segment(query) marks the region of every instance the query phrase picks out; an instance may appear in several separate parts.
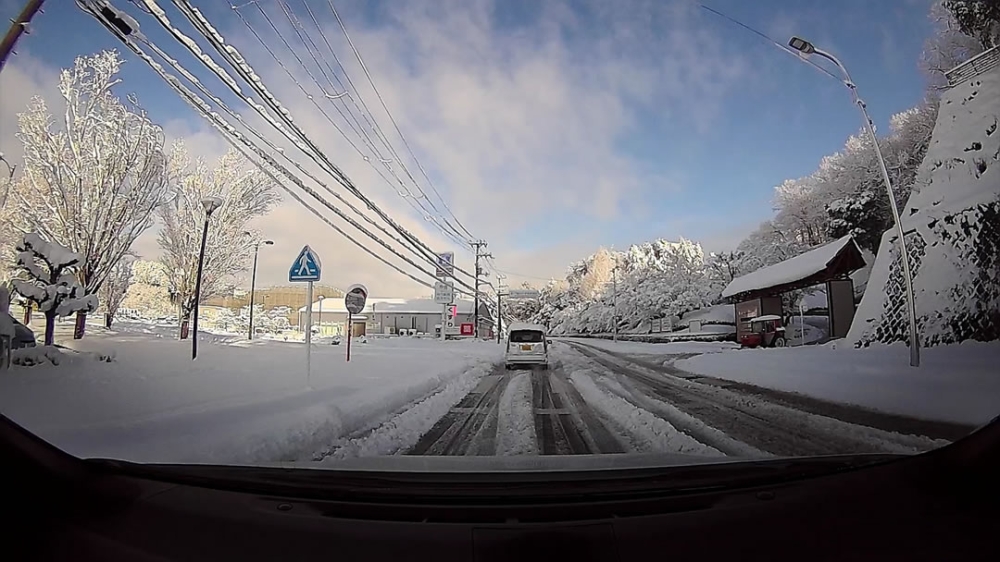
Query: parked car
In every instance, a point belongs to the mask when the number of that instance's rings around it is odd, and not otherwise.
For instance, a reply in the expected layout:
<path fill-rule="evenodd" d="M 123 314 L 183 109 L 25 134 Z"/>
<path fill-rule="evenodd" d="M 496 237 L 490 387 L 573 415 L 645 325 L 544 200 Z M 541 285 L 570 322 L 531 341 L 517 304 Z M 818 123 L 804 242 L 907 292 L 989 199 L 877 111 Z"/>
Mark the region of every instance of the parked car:
<path fill-rule="evenodd" d="M 8 313 L 8 315 L 12 321 L 15 327 L 15 334 L 11 344 L 13 349 L 36 347 L 37 344 L 34 332 L 29 328 L 25 326 Z"/>
<path fill-rule="evenodd" d="M 508 334 L 505 356 L 505 368 L 510 369 L 520 366 L 535 366 L 544 369 L 548 369 L 547 341 L 546 330 L 545 326 L 520 323 L 515 323 L 510 326 Z"/>
<path fill-rule="evenodd" d="M 743 334 L 740 340 L 741 347 L 753 348 L 758 347 L 785 347 L 786 343 L 785 328 L 782 324 L 782 320 L 780 316 L 774 315 L 765 315 L 750 319 L 751 329 L 750 333 Z"/>

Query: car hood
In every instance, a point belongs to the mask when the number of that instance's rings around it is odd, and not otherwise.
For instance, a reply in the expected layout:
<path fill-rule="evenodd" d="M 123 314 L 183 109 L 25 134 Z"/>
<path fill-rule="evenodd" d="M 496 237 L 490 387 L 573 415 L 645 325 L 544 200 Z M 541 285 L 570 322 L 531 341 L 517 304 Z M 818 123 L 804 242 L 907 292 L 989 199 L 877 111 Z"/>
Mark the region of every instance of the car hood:
<path fill-rule="evenodd" d="M 338 460 L 285 462 L 281 463 L 256 463 L 252 466 L 268 466 L 278 468 L 290 468 L 376 471 L 381 472 L 541 472 L 565 471 L 569 472 L 612 469 L 657 468 L 675 466 L 735 462 L 751 460 L 747 458 L 740 459 L 668 453 L 650 453 L 645 454 L 560 455 L 528 456 L 413 456 L 405 455 L 375 456 Z"/>

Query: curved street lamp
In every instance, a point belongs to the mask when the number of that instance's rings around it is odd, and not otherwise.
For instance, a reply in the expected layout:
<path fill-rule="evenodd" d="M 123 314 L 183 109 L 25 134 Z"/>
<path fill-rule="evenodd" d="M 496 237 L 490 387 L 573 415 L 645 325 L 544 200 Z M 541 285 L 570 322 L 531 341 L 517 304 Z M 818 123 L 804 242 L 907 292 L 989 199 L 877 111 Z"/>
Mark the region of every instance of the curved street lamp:
<path fill-rule="evenodd" d="M 817 48 L 810 42 L 798 37 L 792 37 L 789 41 L 789 46 L 806 56 L 815 54 L 833 62 L 842 73 L 844 85 L 850 90 L 853 99 L 860 111 L 875 151 L 885 185 L 899 243 L 900 257 L 902 263 L 909 320 L 909 337 L 910 365 L 917 368 L 920 363 L 919 338 L 917 327 L 914 296 L 911 271 L 904 233 L 892 185 L 883 156 L 880 149 L 872 121 L 866 109 L 866 104 L 859 96 L 856 86 L 844 65 L 833 55 Z"/>
<path fill-rule="evenodd" d="M 212 213 L 222 205 L 223 201 L 221 198 L 214 196 L 207 196 L 202 199 L 201 203 L 205 211 L 205 216 L 203 226 L 195 288 L 192 343 L 192 360 L 196 359 L 197 355 L 198 327 L 200 298 L 201 294 L 201 284 L 209 222 Z"/>
<path fill-rule="evenodd" d="M 254 256 L 252 270 L 252 274 L 249 303 L 248 340 L 252 340 L 253 334 L 253 319 L 255 296 L 255 281 L 259 248 L 261 244 L 268 245 L 272 245 L 275 243 L 271 240 L 259 240 L 254 243 Z M 251 236 L 251 233 L 245 232 L 246 236 Z"/>

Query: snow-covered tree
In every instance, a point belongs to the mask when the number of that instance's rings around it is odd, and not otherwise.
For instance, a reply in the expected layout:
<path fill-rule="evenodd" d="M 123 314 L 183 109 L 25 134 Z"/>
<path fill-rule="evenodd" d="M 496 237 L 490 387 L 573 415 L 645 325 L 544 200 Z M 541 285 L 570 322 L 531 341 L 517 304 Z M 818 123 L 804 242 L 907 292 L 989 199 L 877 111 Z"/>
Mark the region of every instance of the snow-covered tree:
<path fill-rule="evenodd" d="M 13 286 L 17 292 L 35 304 L 44 313 L 46 321 L 44 341 L 45 345 L 52 345 L 55 319 L 82 311 L 90 312 L 97 308 L 98 300 L 96 296 L 86 294 L 76 275 L 76 269 L 82 261 L 82 256 L 55 242 L 48 242 L 36 233 L 29 233 L 24 235 L 18 247 L 17 265 L 26 278 L 13 280 Z"/>
<path fill-rule="evenodd" d="M 124 102 L 113 93 L 123 61 L 115 51 L 105 51 L 95 55 L 76 58 L 74 66 L 61 72 L 58 86 L 64 110 L 51 111 L 47 102 L 39 97 L 33 98 L 25 112 L 19 114 L 19 137 L 24 147 L 23 183 L 9 194 L 8 202 L 14 209 L 11 217 L 20 232 L 37 232 L 47 239 L 68 248 L 81 257 L 76 272 L 86 294 L 96 294 L 135 240 L 153 224 L 153 212 L 162 202 L 167 190 L 162 132 L 130 96 Z M 74 337 L 82 337 L 87 311 L 81 308 Z"/>
<path fill-rule="evenodd" d="M 124 297 L 122 304 L 124 308 L 136 310 L 145 318 L 154 318 L 169 315 L 174 308 L 171 303 L 168 291 L 168 276 L 162 264 L 158 262 L 143 260 L 136 260 L 131 263 L 132 278 Z"/>
<path fill-rule="evenodd" d="M 124 300 L 132 280 L 133 262 L 136 261 L 133 256 L 124 256 L 111 270 L 106 280 L 97 293 L 104 310 L 104 326 L 110 329 L 114 318 Z"/>
<path fill-rule="evenodd" d="M 1000 42 L 1000 0 L 945 0 L 942 5 L 951 13 L 959 28 L 963 33 L 976 39 L 984 50 L 997 46 Z"/>
<path fill-rule="evenodd" d="M 179 309 L 182 323 L 181 335 L 185 333 L 183 326 L 194 309 L 194 295 L 202 230 L 206 215 L 201 201 L 208 196 L 217 196 L 224 202 L 211 216 L 206 247 L 201 289 L 201 300 L 221 294 L 229 286 L 226 281 L 247 267 L 253 248 L 244 234 L 249 221 L 268 212 L 278 199 L 269 177 L 235 151 L 227 152 L 213 168 L 200 159 L 192 162 L 183 143 L 174 143 L 170 157 L 171 176 L 177 178 L 174 198 L 160 208 L 159 215 L 163 223 L 158 240 L 163 253 L 160 260 L 168 275 L 168 289 L 172 300 Z"/>
<path fill-rule="evenodd" d="M 974 36 L 962 31 L 962 25 L 956 20 L 954 12 L 948 8 L 949 1 L 935 0 L 931 7 L 929 16 L 934 27 L 932 35 L 926 40 L 920 60 L 920 65 L 929 80 L 928 87 L 932 94 L 948 86 L 945 73 L 966 60 L 984 51 L 983 43 Z"/>

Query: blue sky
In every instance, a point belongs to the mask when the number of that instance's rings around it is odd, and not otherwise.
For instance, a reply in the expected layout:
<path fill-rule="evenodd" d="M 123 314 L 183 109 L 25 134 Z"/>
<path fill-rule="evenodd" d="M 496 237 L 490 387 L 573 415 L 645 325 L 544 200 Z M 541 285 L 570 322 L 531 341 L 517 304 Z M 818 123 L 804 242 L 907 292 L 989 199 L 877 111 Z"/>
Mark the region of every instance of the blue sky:
<path fill-rule="evenodd" d="M 512 1 L 431 3 L 343 0 L 336 4 L 393 112 L 440 191 L 470 231 L 488 240 L 501 268 L 538 276 L 556 275 L 572 260 L 584 257 L 599 245 L 621 247 L 658 237 L 695 239 L 713 250 L 730 248 L 771 212 L 771 189 L 785 179 L 805 175 L 860 128 L 861 120 L 842 85 L 738 26 L 688 2 L 570 0 L 565 2 Z M 783 42 L 794 32 L 833 52 L 848 66 L 878 126 L 886 128 L 890 116 L 920 102 L 925 84 L 916 64 L 930 26 L 927 16 L 930 0 L 880 2 L 766 1 L 714 0 L 706 4 Z M 53 69 L 69 66 L 74 57 L 122 45 L 73 3 L 52 1 L 22 42 L 12 67 L 37 76 L 28 64 Z M 210 129 L 144 65 L 126 53 L 123 91 L 135 92 L 152 117 L 180 137 Z M 225 1 L 194 1 L 241 50 L 295 113 L 306 105 L 293 99 L 294 86 L 266 54 L 257 47 Z M 203 78 L 217 93 L 224 91 L 152 19 L 124 0 L 114 2 L 139 19 L 142 31 Z M 331 137 L 329 154 L 365 189 L 402 217 L 409 210 L 384 186 L 366 186 L 364 173 Z M 396 291 L 377 262 L 359 256 L 347 265 L 368 270 L 371 278 Z M 21 2 L 0 0 L 4 20 L 14 14 Z M 274 220 L 296 221 L 296 211 L 285 209 Z M 275 257 L 273 283 L 288 268 Z M 182 19 L 168 2 L 160 2 L 174 20 Z M 312 236 L 331 237 L 317 221 Z M 340 31 L 331 20 L 324 22 L 331 36 Z M 347 255 L 351 250 L 332 245 L 329 252 Z M 300 2 L 289 1 L 300 17 L 305 13 Z M 208 142 L 206 151 L 219 150 L 222 144 Z M 291 228 L 265 224 L 281 234 Z M 277 15 L 274 2 L 262 0 Z M 242 111 L 232 96 L 223 97 Z"/>

